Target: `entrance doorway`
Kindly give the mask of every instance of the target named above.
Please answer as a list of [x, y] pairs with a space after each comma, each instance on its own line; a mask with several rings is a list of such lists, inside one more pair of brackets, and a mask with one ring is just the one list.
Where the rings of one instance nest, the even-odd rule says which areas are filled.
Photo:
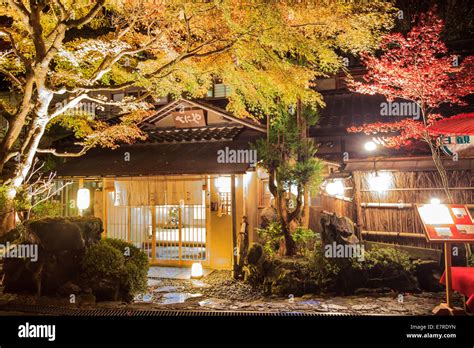
[[[150, 185], [127, 183], [123, 181], [107, 194], [107, 237], [121, 239], [129, 242], [146, 252], [151, 264], [172, 265], [183, 265], [194, 262], [208, 260], [208, 204], [206, 204], [206, 190], [202, 180], [173, 180], [171, 184], [167, 181], [155, 181]], [[144, 195], [134, 189], [139, 190], [138, 186], [147, 188], [146, 195], [148, 202], [144, 202], [139, 196]], [[153, 203], [155, 204], [139, 205], [137, 203]]]

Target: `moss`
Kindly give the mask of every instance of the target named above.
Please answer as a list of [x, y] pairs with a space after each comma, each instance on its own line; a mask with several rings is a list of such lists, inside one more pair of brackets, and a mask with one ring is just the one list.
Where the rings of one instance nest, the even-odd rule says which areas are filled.
[[[329, 258], [324, 255], [324, 250], [318, 242], [313, 251], [307, 253], [306, 257], [292, 258], [269, 257], [264, 254], [256, 264], [254, 259], [253, 263], [248, 265], [246, 279], [252, 284], [262, 287], [269, 294], [284, 296], [291, 294], [298, 296], [308, 293], [337, 293], [346, 295], [353, 294], [358, 288], [388, 288], [400, 291], [417, 291], [417, 282], [413, 275], [413, 266], [407, 254], [392, 248], [376, 248], [365, 252], [363, 260], [348, 258]], [[254, 254], [263, 247], [255, 248]]]

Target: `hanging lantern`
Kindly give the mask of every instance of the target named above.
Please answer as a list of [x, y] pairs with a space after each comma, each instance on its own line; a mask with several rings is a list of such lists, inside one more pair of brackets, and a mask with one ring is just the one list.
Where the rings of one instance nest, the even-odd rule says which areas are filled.
[[89, 208], [90, 204], [90, 193], [89, 189], [85, 188], [80, 188], [77, 193], [77, 205], [78, 209], [83, 210]]

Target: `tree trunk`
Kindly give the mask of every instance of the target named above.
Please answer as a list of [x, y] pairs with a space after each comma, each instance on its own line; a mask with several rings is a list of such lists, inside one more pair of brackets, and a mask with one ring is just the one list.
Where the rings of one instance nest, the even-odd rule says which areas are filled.
[[285, 249], [284, 254], [286, 256], [293, 256], [295, 255], [297, 251], [296, 244], [294, 240], [291, 235], [291, 232], [290, 223], [284, 222], [282, 221], [281, 225], [283, 234], [284, 234]]
[[0, 238], [4, 235], [9, 231], [15, 227], [15, 212], [13, 208], [13, 200], [7, 200], [5, 205], [3, 209], [4, 210], [0, 212]]

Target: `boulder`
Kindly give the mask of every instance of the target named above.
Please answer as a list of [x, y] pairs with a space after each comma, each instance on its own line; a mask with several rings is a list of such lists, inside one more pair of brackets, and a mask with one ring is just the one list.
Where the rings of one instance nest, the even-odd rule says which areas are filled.
[[349, 218], [344, 216], [342, 217], [337, 216], [335, 213], [323, 213], [320, 221], [321, 227], [321, 238], [324, 245], [333, 243], [346, 245], [347, 244], [355, 244], [359, 243], [359, 240], [355, 234], [355, 226], [353, 222]]
[[442, 271], [438, 262], [433, 260], [415, 260], [413, 263], [415, 267], [415, 276], [417, 277], [420, 289], [424, 291], [435, 292], [443, 291], [444, 287], [440, 284], [440, 280], [442, 273]]
[[30, 259], [8, 258], [4, 259], [5, 292], [34, 292], [38, 295], [45, 294], [52, 295], [58, 292], [62, 286], [70, 281], [79, 274], [81, 260], [85, 253], [86, 247], [98, 242], [103, 229], [101, 220], [94, 217], [59, 217], [34, 220], [26, 222], [24, 236], [25, 244], [34, 244], [38, 246], [38, 257], [36, 261]]
[[261, 211], [260, 215], [260, 219], [261, 223], [260, 224], [260, 228], [265, 228], [272, 222], [276, 222], [278, 217], [276, 209], [273, 207], [266, 207]]

